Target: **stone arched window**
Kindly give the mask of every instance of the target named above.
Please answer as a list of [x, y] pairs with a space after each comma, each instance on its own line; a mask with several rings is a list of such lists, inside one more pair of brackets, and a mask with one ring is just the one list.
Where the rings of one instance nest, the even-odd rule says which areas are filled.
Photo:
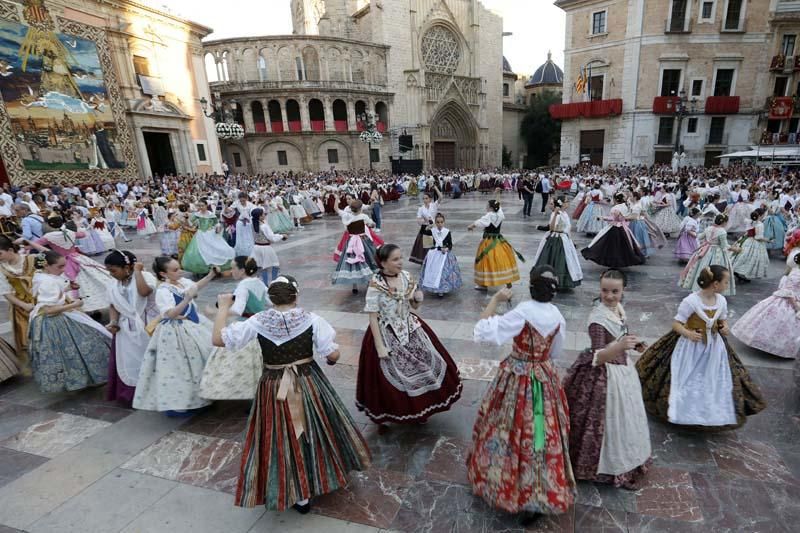
[[221, 67], [220, 72], [220, 81], [230, 81], [229, 72], [229, 61], [230, 55], [228, 51], [224, 51], [222, 54], [220, 63]]
[[350, 53], [351, 55], [352, 81], [356, 83], [365, 83], [364, 62], [364, 56], [359, 50], [355, 50]]
[[366, 129], [364, 121], [359, 118], [365, 115], [367, 110], [366, 104], [363, 100], [359, 100], [355, 102], [356, 125], [358, 131], [363, 131]]
[[207, 80], [210, 83], [216, 82], [220, 81], [219, 71], [217, 67], [217, 63], [213, 54], [210, 52], [205, 54], [204, 59], [205, 68]]
[[424, 34], [421, 41], [421, 53], [422, 61], [427, 70], [440, 73], [451, 74], [455, 72], [458, 67], [462, 55], [461, 44], [457, 35], [450, 29], [442, 25], [434, 25], [428, 30]]
[[305, 68], [306, 80], [321, 80], [320, 73], [319, 57], [316, 49], [310, 46], [303, 49], [303, 60]]
[[389, 125], [388, 106], [383, 102], [377, 102], [375, 106], [375, 118], [378, 131], [382, 133], [387, 129]]
[[251, 104], [251, 111], [253, 119], [254, 127], [256, 132], [261, 133], [266, 132], [266, 119], [263, 107], [260, 101], [253, 101]]
[[343, 132], [348, 130], [348, 120], [346, 103], [342, 99], [337, 99], [332, 103], [332, 108], [335, 130], [338, 131]]
[[319, 99], [313, 98], [308, 103], [309, 118], [312, 131], [325, 131], [325, 115], [323, 103]]
[[259, 55], [257, 64], [258, 68], [258, 77], [259, 81], [265, 81], [269, 79], [268, 66], [266, 59], [261, 55]]
[[345, 81], [344, 65], [341, 52], [336, 48], [332, 48], [327, 52], [330, 81]]
[[276, 133], [283, 132], [283, 117], [280, 103], [276, 100], [269, 100], [267, 109], [272, 131]]
[[302, 130], [300, 108], [298, 102], [293, 99], [286, 100], [286, 108], [287, 120], [289, 127], [289, 131], [294, 132], [298, 132]]
[[284, 47], [278, 51], [278, 60], [280, 80], [284, 82], [298, 79], [295, 70], [295, 62], [288, 48]]
[[257, 61], [257, 55], [256, 50], [249, 48], [242, 52], [243, 81], [254, 81], [259, 79], [257, 68], [258, 68]]

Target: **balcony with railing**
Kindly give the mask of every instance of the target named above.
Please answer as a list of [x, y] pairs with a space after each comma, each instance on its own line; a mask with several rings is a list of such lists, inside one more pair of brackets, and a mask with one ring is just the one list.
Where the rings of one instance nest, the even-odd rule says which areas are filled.
[[740, 106], [740, 96], [710, 96], [706, 98], [705, 105], [705, 113], [717, 115], [724, 114], [735, 114], [739, 112]]
[[785, 145], [796, 145], [800, 143], [800, 135], [796, 132], [774, 132], [763, 130], [759, 140], [760, 145], [776, 146]]
[[670, 115], [675, 113], [675, 111], [680, 104], [681, 100], [680, 96], [656, 96], [653, 101], [653, 113], [656, 114]]
[[622, 112], [623, 103], [622, 99], [609, 99], [607, 100], [597, 100], [586, 102], [581, 102], [562, 104], [553, 104], [549, 106], [549, 111], [551, 118], [559, 120], [567, 120], [581, 117], [586, 118], [602, 118], [612, 116], [620, 115]]

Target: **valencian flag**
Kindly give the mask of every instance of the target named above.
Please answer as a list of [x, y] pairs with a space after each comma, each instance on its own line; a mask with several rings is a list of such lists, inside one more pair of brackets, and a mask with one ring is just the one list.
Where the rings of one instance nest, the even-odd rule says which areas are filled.
[[575, 90], [578, 94], [582, 94], [585, 92], [587, 81], [585, 74], [585, 68], [582, 67], [580, 70], [579, 75], [575, 83]]

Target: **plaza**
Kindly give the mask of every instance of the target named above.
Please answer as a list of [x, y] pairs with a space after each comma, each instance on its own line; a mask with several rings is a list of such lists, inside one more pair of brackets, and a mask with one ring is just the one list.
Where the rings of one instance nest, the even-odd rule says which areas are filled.
[[[233, 499], [249, 402], [219, 402], [189, 419], [172, 419], [158, 413], [124, 409], [103, 400], [103, 388], [60, 394], [41, 394], [32, 379], [16, 377], [0, 385], [0, 532], [145, 532], [198, 533], [326, 530], [330, 532], [408, 531], [523, 531], [516, 517], [492, 510], [471, 493], [464, 463], [477, 410], [499, 361], [508, 356], [510, 345], [498, 348], [473, 343], [472, 330], [489, 296], [472, 288], [474, 253], [481, 236], [465, 228], [483, 213], [488, 196], [473, 192], [458, 200], [445, 200], [442, 205], [464, 278], [463, 289], [441, 299], [428, 294], [418, 313], [432, 326], [459, 366], [464, 385], [463, 397], [447, 412], [435, 415], [424, 426], [394, 426], [384, 435], [353, 405], [360, 343], [367, 324], [363, 292], [353, 296], [348, 287], [331, 286], [332, 254], [343, 228], [336, 216], [317, 220], [275, 247], [283, 272], [299, 278], [301, 306], [326, 318], [336, 330], [343, 357], [336, 366], [322, 366], [367, 439], [374, 463], [368, 471], [351, 473], [348, 488], [315, 499], [311, 515], [234, 508]], [[654, 463], [641, 488], [634, 492], [580, 481], [577, 503], [564, 515], [540, 517], [527, 531], [703, 531], [793, 531], [800, 514], [796, 493], [800, 478], [800, 424], [797, 393], [792, 380], [793, 362], [753, 351], [733, 338], [732, 343], [765, 396], [769, 407], [738, 430], [712, 434], [696, 433], [649, 419]], [[681, 266], [672, 258], [672, 240], [644, 265], [629, 269], [625, 303], [631, 331], [651, 343], [668, 330], [680, 300], [688, 293], [675, 286]], [[584, 282], [575, 290], [557, 294], [555, 302], [568, 322], [565, 353], [555, 361], [561, 374], [588, 344], [586, 319], [599, 290], [600, 266], [583, 262]], [[539, 198], [534, 202], [535, 217], [523, 220], [517, 194], [508, 192], [500, 197], [507, 217], [502, 233], [529, 261], [520, 265], [523, 280], [514, 286], [514, 303], [527, 299], [527, 273], [543, 232], [535, 228], [547, 220], [538, 214]], [[384, 207], [383, 237], [409, 251], [418, 228], [414, 219], [419, 200], [405, 197]], [[768, 278], [738, 287], [737, 295], [728, 299], [733, 321], [774, 289], [786, 266], [777, 256], [771, 262]], [[147, 267], [159, 252], [158, 237], [135, 238], [123, 247], [134, 252]], [[233, 290], [233, 281], [216, 280], [200, 295], [198, 306], [212, 312], [217, 293]], [[8, 338], [10, 330], [6, 309], [2, 310], [0, 331]], [[578, 250], [589, 242], [584, 235], [573, 235]], [[417, 276], [420, 268], [406, 262], [405, 268]]]

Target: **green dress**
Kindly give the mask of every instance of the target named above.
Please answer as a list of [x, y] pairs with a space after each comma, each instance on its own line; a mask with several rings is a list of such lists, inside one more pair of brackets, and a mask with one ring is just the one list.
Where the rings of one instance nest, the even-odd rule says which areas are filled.
[[182, 269], [195, 274], [206, 274], [212, 266], [216, 266], [223, 270], [229, 269], [231, 261], [235, 255], [234, 249], [227, 244], [221, 234], [216, 232], [216, 227], [218, 223], [217, 217], [208, 211], [205, 215], [194, 213], [190, 215], [189, 222], [198, 229], [185, 251], [182, 260]]

